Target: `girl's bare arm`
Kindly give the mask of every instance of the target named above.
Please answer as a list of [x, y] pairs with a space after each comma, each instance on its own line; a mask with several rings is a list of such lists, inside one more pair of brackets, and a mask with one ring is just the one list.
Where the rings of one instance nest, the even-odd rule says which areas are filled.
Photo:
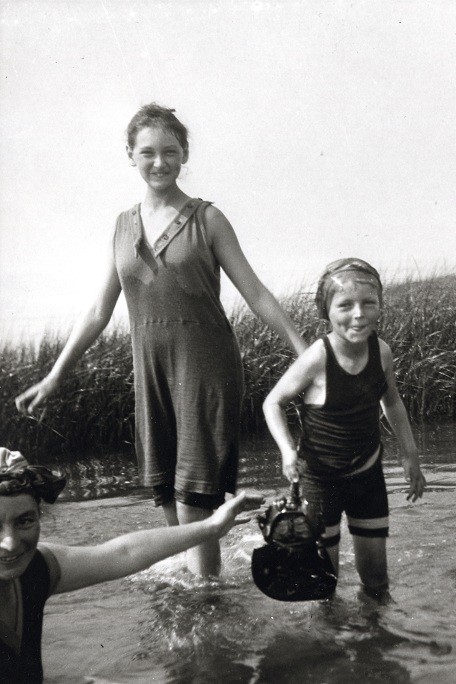
[[90, 307], [84, 312], [76, 323], [65, 346], [50, 372], [43, 380], [28, 389], [16, 398], [16, 407], [21, 413], [30, 414], [50, 397], [57, 392], [62, 380], [68, 372], [97, 338], [109, 322], [114, 308], [121, 291], [121, 287], [113, 259], [111, 248], [104, 270], [96, 297]]
[[218, 538], [226, 534], [233, 525], [237, 514], [262, 502], [256, 497], [250, 498], [244, 491], [214, 511], [212, 516], [202, 521], [173, 527], [150, 529], [125, 534], [99, 545], [86, 547], [66, 546], [45, 542], [41, 545], [52, 551], [60, 566], [61, 576], [54, 593], [60, 593], [75, 590], [95, 584], [120, 578], [141, 571], [162, 560], [208, 540]]
[[290, 318], [284, 311], [270, 291], [266, 288], [256, 275], [243, 253], [231, 224], [219, 210], [211, 206], [206, 209], [206, 222], [208, 235], [215, 257], [227, 275], [236, 287], [254, 313], [291, 345], [298, 355], [308, 347], [299, 334]]

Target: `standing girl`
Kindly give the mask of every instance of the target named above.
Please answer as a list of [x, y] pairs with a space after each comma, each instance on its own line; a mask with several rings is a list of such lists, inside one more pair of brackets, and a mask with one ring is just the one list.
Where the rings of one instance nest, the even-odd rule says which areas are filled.
[[[144, 484], [151, 487], [156, 505], [162, 505], [169, 525], [185, 524], [208, 517], [236, 487], [238, 455], [238, 431], [243, 385], [242, 368], [238, 345], [220, 302], [220, 267], [224, 270], [252, 309], [300, 354], [306, 347], [292, 323], [272, 295], [258, 279], [241, 250], [232, 227], [223, 214], [209, 203], [187, 196], [176, 183], [182, 166], [187, 162], [189, 154], [187, 130], [170, 109], [152, 104], [141, 107], [127, 128], [127, 153], [132, 165], [136, 167], [147, 186], [145, 199], [118, 217], [102, 284], [90, 309], [80, 318], [49, 375], [15, 399], [18, 410], [30, 413], [58, 390], [63, 378], [107, 325], [122, 289], [129, 309], [135, 377], [136, 409], [136, 449], [140, 474]], [[210, 541], [188, 553], [188, 566], [194, 574], [215, 575], [220, 571], [220, 551], [218, 541]]]
[[[281, 451], [284, 475], [291, 481], [301, 478], [310, 516], [318, 527], [323, 529], [322, 539], [337, 572], [341, 514], [345, 511], [354, 543], [356, 567], [366, 592], [377, 595], [388, 587], [386, 540], [388, 534], [388, 503], [381, 461], [380, 406], [398, 439], [406, 478], [410, 483], [409, 497], [414, 501], [423, 494], [425, 480], [420, 469], [417, 450], [404, 405], [396, 387], [391, 350], [385, 342], [377, 338], [376, 329], [382, 306], [382, 287], [378, 272], [367, 263], [359, 259], [348, 258], [335, 261], [328, 266], [319, 282], [316, 301], [320, 315], [331, 322], [332, 331], [309, 347], [287, 371], [265, 400], [264, 410], [268, 426]], [[288, 428], [284, 407], [301, 392], [304, 400], [303, 431], [299, 452]]]

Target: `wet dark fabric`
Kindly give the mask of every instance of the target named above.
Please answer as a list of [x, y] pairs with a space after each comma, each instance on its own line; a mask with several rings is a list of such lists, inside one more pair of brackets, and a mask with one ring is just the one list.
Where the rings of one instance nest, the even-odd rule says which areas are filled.
[[40, 551], [36, 551], [35, 555], [24, 573], [19, 579], [23, 610], [23, 625], [22, 638], [19, 650], [4, 641], [6, 635], [2, 633], [0, 640], [0, 682], [11, 684], [37, 684], [43, 681], [43, 672], [41, 658], [41, 645], [43, 614], [44, 606], [50, 592], [50, 573], [46, 562]]
[[218, 494], [203, 494], [192, 492], [182, 492], [174, 488], [174, 485], [159, 485], [150, 488], [154, 501], [156, 507], [170, 503], [174, 500], [178, 501], [186, 505], [200, 508], [212, 511], [224, 503], [225, 497], [224, 493]]
[[147, 242], [142, 225], [139, 205], [119, 215], [114, 240], [114, 257], [129, 311], [135, 376], [136, 418], [136, 450], [140, 475], [144, 485], [173, 487], [182, 494], [194, 493], [224, 498], [225, 492], [235, 492], [237, 474], [240, 409], [243, 391], [242, 363], [236, 339], [220, 302], [220, 269], [208, 243], [204, 225], [204, 211], [209, 203], [195, 198], [188, 203], [152, 246]]
[[343, 476], [359, 468], [373, 455], [380, 443], [380, 400], [387, 388], [386, 378], [381, 364], [380, 350], [377, 336], [374, 332], [368, 339], [368, 360], [366, 366], [359, 374], [353, 375], [344, 370], [338, 363], [327, 336], [323, 337], [326, 353], [326, 399], [323, 407], [307, 403], [303, 409], [303, 430], [299, 446], [299, 456], [306, 461], [310, 470], [318, 474], [332, 476]]
[[359, 536], [375, 538], [388, 536], [388, 519], [389, 511], [387, 493], [381, 458], [381, 454], [372, 466], [364, 471], [351, 476], [334, 478], [320, 477], [311, 472], [306, 466], [302, 469], [300, 481], [307, 501], [307, 510], [310, 520], [315, 523], [321, 521], [324, 528], [338, 527], [337, 533], [332, 536], [324, 535], [321, 539], [322, 543], [328, 547], [337, 544], [340, 539], [340, 525], [342, 513], [346, 513], [350, 533]]

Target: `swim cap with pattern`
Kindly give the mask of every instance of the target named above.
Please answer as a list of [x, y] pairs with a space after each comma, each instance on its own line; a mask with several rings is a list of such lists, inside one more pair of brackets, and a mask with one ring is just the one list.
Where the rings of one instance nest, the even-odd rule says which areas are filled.
[[382, 302], [382, 286], [379, 274], [376, 269], [367, 262], [361, 259], [350, 257], [331, 262], [326, 268], [319, 280], [316, 294], [315, 301], [320, 317], [324, 319], [329, 320], [328, 312], [332, 298], [337, 288], [341, 283], [336, 280], [335, 276], [342, 274], [346, 275], [348, 279], [351, 273], [355, 279], [356, 274], [362, 274], [368, 277], [369, 282], [378, 290], [380, 305]]

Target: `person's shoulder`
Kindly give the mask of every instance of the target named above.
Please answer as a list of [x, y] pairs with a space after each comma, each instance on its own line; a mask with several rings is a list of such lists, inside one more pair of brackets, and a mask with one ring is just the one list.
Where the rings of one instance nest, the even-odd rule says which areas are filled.
[[216, 207], [210, 202], [203, 207], [203, 216], [204, 224], [209, 240], [210, 244], [233, 235], [234, 231], [232, 226], [222, 211]]
[[378, 337], [377, 340], [378, 340], [379, 350], [383, 368], [385, 368], [392, 365], [393, 360], [393, 356], [392, 351], [389, 345], [382, 339]]
[[60, 568], [58, 560], [58, 550], [61, 546], [47, 542], [40, 542], [38, 545], [38, 550], [42, 555], [51, 574], [51, 577], [60, 577]]
[[311, 353], [313, 358], [317, 361], [326, 361], [326, 351], [323, 337], [319, 337], [310, 345], [307, 351]]
[[326, 352], [323, 338], [317, 338], [298, 358], [298, 362], [300, 359], [302, 363], [316, 372], [324, 370], [326, 363]]
[[205, 220], [209, 225], [219, 226], [223, 226], [230, 225], [228, 220], [222, 211], [211, 203], [207, 203], [203, 208]]
[[115, 222], [116, 227], [121, 223], [131, 219], [140, 214], [140, 204], [136, 203], [128, 208], [119, 212], [116, 217]]
[[382, 353], [392, 353], [391, 350], [391, 349], [387, 342], [385, 342], [382, 338], [378, 337], [377, 338], [381, 354]]
[[56, 552], [56, 545], [48, 543], [40, 543], [38, 545], [38, 550], [42, 556], [49, 572], [49, 596], [54, 593], [57, 585], [60, 581], [62, 574]]
[[60, 560], [65, 554], [69, 547], [51, 542], [45, 540], [44, 542], [40, 541], [37, 548], [43, 557], [51, 573], [51, 574], [60, 573]]
[[140, 204], [138, 203], [129, 208], [118, 213], [114, 222], [113, 231], [110, 232], [111, 240], [113, 234], [115, 238], [122, 235], [123, 236], [129, 234], [130, 230], [135, 228], [135, 224], [139, 226], [140, 214]]

